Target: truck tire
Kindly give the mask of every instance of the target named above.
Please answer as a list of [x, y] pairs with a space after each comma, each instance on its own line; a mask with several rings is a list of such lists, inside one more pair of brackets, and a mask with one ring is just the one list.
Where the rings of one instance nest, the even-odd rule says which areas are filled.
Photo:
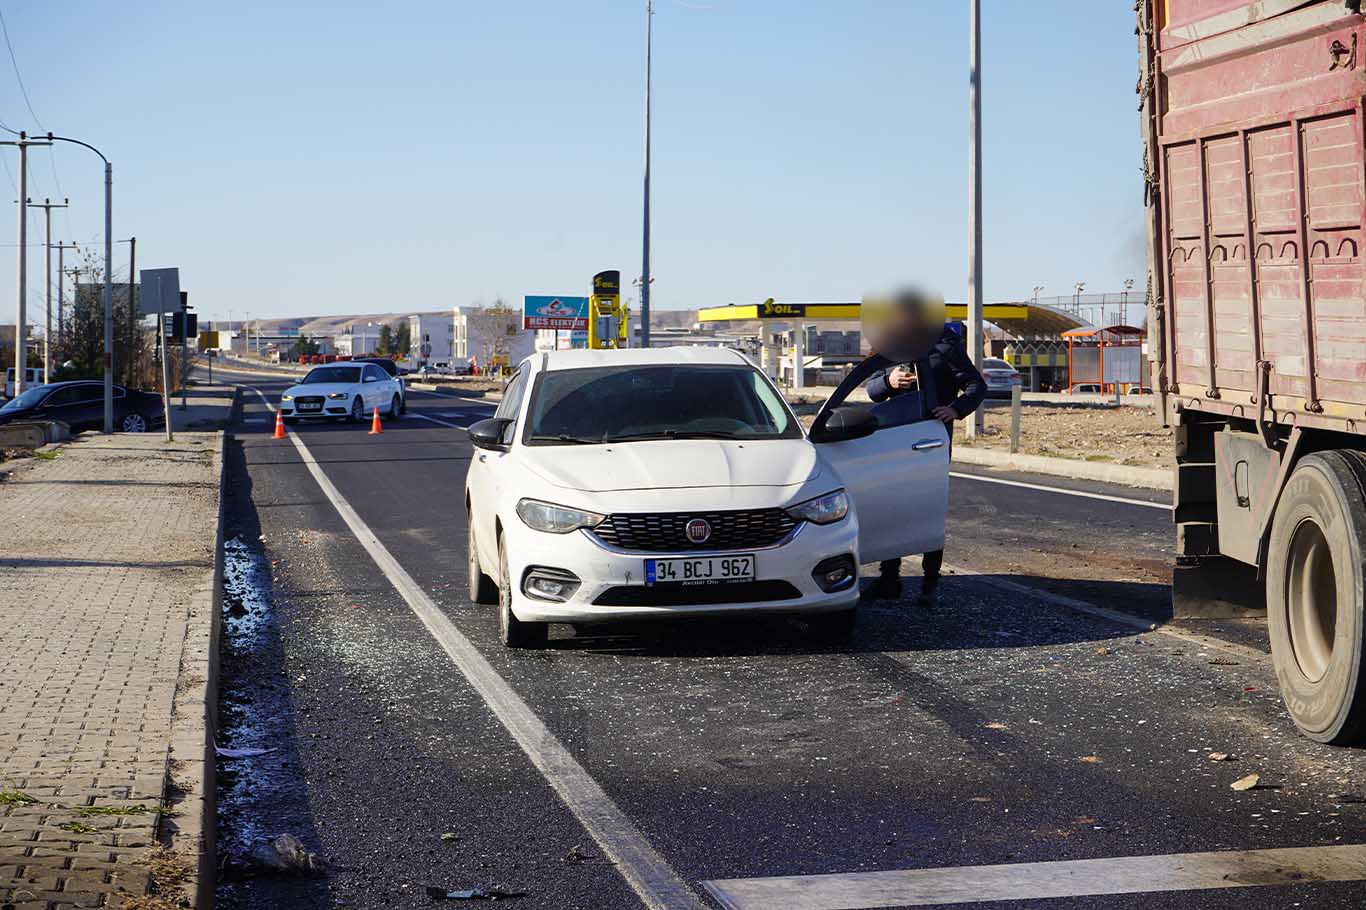
[[1366, 454], [1340, 450], [1316, 453], [1301, 460], [1290, 477], [1275, 513], [1267, 553], [1267, 590], [1268, 622], [1275, 667], [1285, 705], [1299, 729], [1312, 740], [1338, 745], [1359, 742], [1366, 733], [1366, 673], [1363, 664], [1363, 627], [1366, 615]]

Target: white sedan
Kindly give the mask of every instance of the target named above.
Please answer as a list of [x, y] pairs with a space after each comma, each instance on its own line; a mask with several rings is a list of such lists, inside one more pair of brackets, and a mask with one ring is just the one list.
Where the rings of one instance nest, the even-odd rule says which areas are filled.
[[469, 592], [473, 601], [498, 605], [502, 641], [512, 647], [540, 647], [552, 622], [578, 623], [675, 614], [711, 615], [747, 611], [804, 614], [819, 633], [844, 636], [852, 628], [858, 601], [858, 565], [942, 548], [948, 487], [948, 437], [945, 425], [929, 417], [918, 394], [905, 394], [878, 405], [843, 405], [847, 395], [887, 362], [872, 357], [855, 369], [821, 410], [808, 435], [769, 379], [744, 354], [719, 348], [664, 348], [614, 351], [560, 351], [537, 354], [520, 364], [494, 416], [469, 427], [476, 451], [466, 478]]
[[354, 422], [361, 422], [373, 413], [375, 408], [388, 417], [396, 419], [402, 413], [402, 392], [398, 381], [374, 363], [337, 363], [314, 367], [299, 384], [292, 386], [282, 394], [280, 404], [281, 415], [286, 423], [293, 423], [302, 418], [348, 418]]

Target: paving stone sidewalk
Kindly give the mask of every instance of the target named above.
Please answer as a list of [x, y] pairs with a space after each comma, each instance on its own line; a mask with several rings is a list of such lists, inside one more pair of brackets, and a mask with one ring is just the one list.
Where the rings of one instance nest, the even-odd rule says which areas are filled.
[[[22, 908], [126, 907], [147, 910], [187, 905], [193, 900], [205, 844], [200, 826], [205, 803], [176, 799], [204, 784], [204, 735], [212, 634], [212, 588], [219, 496], [219, 434], [184, 432], [169, 446], [159, 434], [86, 436], [57, 450], [55, 457], [0, 462], [0, 526], [6, 529], [0, 548], [0, 906]], [[159, 833], [172, 849], [157, 846]], [[177, 814], [166, 807], [180, 801]]]

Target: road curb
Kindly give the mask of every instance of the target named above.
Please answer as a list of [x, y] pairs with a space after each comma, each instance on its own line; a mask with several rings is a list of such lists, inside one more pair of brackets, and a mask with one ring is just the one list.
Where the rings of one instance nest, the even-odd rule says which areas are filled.
[[[160, 828], [161, 839], [172, 852], [187, 859], [191, 867], [184, 886], [189, 907], [199, 910], [213, 910], [215, 891], [215, 843], [216, 813], [215, 786], [215, 739], [220, 646], [225, 512], [227, 431], [217, 431], [212, 460], [218, 476], [216, 524], [213, 543], [213, 566], [191, 598], [176, 690], [171, 733], [170, 765], [167, 769], [164, 802], [175, 814], [163, 817]], [[233, 413], [239, 405], [240, 389], [234, 396]]]
[[1022, 454], [1014, 454], [960, 445], [954, 446], [952, 460], [958, 463], [1005, 469], [1143, 488], [1169, 491], [1173, 489], [1174, 473], [1168, 470]]

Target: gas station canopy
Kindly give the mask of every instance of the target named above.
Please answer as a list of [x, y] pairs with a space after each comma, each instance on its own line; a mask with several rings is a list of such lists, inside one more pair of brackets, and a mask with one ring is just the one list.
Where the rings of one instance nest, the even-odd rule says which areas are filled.
[[[861, 306], [857, 303], [820, 303], [788, 304], [766, 303], [750, 305], [732, 305], [699, 310], [699, 322], [710, 322], [761, 320], [816, 321], [830, 320], [855, 321], [860, 319]], [[1083, 321], [1068, 313], [1045, 305], [1026, 303], [996, 303], [983, 306], [983, 318], [1015, 337], [1023, 338], [1060, 335], [1064, 332], [1086, 325]], [[946, 317], [951, 320], [967, 319], [967, 304], [946, 304]]]

